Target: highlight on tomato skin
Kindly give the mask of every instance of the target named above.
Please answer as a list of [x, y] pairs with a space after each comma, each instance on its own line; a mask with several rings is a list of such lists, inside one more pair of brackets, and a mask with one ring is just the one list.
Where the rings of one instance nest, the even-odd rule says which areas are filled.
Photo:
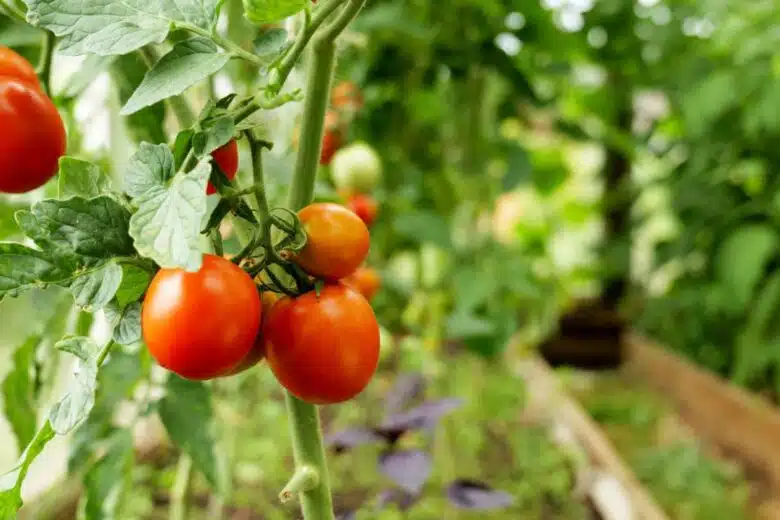
[[263, 329], [267, 362], [280, 384], [301, 400], [314, 404], [333, 404], [346, 401], [358, 395], [370, 382], [378, 365], [380, 346], [379, 326], [369, 302], [356, 291], [340, 283], [327, 283], [318, 293], [311, 291], [295, 298], [283, 297], [273, 306], [264, 322]]
[[[231, 139], [228, 143], [213, 151], [211, 155], [213, 159], [220, 169], [231, 182], [234, 179], [238, 171], [239, 161], [238, 146], [235, 139]], [[209, 181], [206, 192], [209, 196], [217, 192], [216, 187]]]
[[30, 83], [14, 77], [2, 76], [0, 80], [0, 130], [4, 136], [0, 140], [0, 192], [17, 194], [29, 192], [46, 184], [58, 171], [60, 158], [64, 155], [66, 147], [66, 133], [64, 124], [56, 107], [50, 98]]
[[32, 86], [38, 90], [41, 90], [40, 82], [34, 66], [22, 56], [8, 47], [0, 45], [0, 77], [7, 77], [16, 78]]
[[152, 280], [143, 303], [141, 320], [143, 337], [150, 353], [160, 365], [186, 379], [205, 380], [224, 375], [237, 367], [255, 345], [262, 319], [262, 308], [259, 294], [252, 278], [239, 267], [223, 257], [208, 254], [203, 256], [203, 265], [198, 272], [188, 272], [181, 269], [160, 269]]
[[292, 259], [310, 275], [329, 280], [338, 280], [354, 272], [364, 261], [368, 253], [370, 245], [370, 236], [367, 226], [356, 214], [339, 204], [323, 202], [324, 203], [314, 203], [302, 209], [298, 214], [301, 224], [307, 235], [307, 242], [303, 249]]

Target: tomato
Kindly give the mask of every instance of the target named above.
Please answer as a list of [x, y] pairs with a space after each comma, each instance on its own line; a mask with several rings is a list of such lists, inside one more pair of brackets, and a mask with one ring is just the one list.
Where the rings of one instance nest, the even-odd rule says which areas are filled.
[[355, 111], [360, 110], [363, 106], [364, 102], [362, 94], [358, 86], [353, 81], [341, 81], [333, 87], [331, 94], [331, 103], [334, 108]]
[[16, 78], [40, 90], [40, 85], [38, 77], [34, 67], [23, 57], [8, 47], [0, 46], [0, 77], [9, 77]]
[[330, 164], [334, 155], [341, 146], [342, 142], [341, 134], [336, 130], [326, 130], [323, 136], [323, 138], [320, 159], [320, 165], [326, 165]]
[[[228, 372], [225, 376], [230, 376], [238, 374], [258, 364], [265, 356], [264, 339], [262, 333], [259, 333], [250, 351], [236, 367]], [[271, 308], [279, 298], [277, 294], [269, 291], [264, 291], [261, 296], [262, 310], [262, 316], [266, 317]]]
[[[226, 144], [212, 152], [211, 155], [216, 163], [229, 180], [233, 180], [237, 174], [239, 159], [237, 142], [233, 139]], [[210, 181], [207, 186], [207, 194], [210, 195], [216, 193], [216, 188]]]
[[262, 308], [256, 286], [248, 274], [228, 260], [216, 255], [204, 255], [201, 269], [196, 272], [187, 272], [181, 269], [161, 269], [152, 280], [142, 307], [142, 329], [144, 340], [150, 352], [160, 365], [187, 379], [204, 380], [228, 373], [242, 361], [253, 347], [261, 324]]
[[344, 191], [362, 193], [370, 192], [380, 182], [382, 171], [380, 158], [373, 148], [366, 143], [358, 142], [341, 149], [334, 155], [331, 165], [331, 175], [334, 184], [339, 191]]
[[360, 266], [367, 256], [370, 244], [369, 230], [357, 215], [343, 206], [333, 203], [314, 203], [302, 209], [298, 214], [307, 236], [307, 244], [293, 260], [311, 275], [332, 280], [338, 280], [352, 273]]
[[380, 288], [382, 282], [381, 277], [377, 271], [370, 267], [360, 267], [352, 274], [342, 279], [342, 283], [352, 288], [360, 293], [369, 301], [373, 298]]
[[349, 196], [345, 205], [349, 209], [355, 213], [369, 228], [372, 225], [376, 218], [378, 211], [378, 203], [373, 197], [362, 194], [357, 194]]
[[319, 295], [312, 291], [295, 298], [283, 297], [273, 306], [263, 326], [267, 362], [277, 379], [287, 390], [300, 399], [313, 404], [331, 404], [345, 401], [359, 394], [369, 383], [377, 367], [380, 348], [379, 326], [370, 304], [357, 292], [339, 283], [328, 283], [320, 291]]
[[0, 146], [0, 192], [11, 193], [22, 193], [30, 191], [41, 186], [54, 176], [58, 169], [59, 158], [64, 154], [66, 145], [66, 136], [64, 124], [55, 106], [50, 99], [37, 88], [17, 78], [0, 77], [0, 127], [1, 131]]

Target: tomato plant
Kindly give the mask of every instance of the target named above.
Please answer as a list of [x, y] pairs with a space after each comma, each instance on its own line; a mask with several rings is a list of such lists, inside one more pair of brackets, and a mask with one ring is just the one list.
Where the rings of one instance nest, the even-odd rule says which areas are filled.
[[0, 192], [13, 193], [24, 193], [43, 185], [57, 173], [59, 159], [65, 152], [66, 137], [64, 125], [56, 107], [48, 97], [40, 91], [37, 85], [14, 77], [2, 76], [0, 80], [0, 125], [5, 131], [0, 143]]
[[162, 269], [157, 273], [149, 286], [143, 303], [142, 328], [145, 342], [152, 356], [163, 366], [185, 378], [194, 379], [208, 379], [230, 372], [245, 358], [254, 344], [260, 327], [262, 307], [254, 282], [244, 271], [230, 261], [216, 255], [205, 255], [199, 271], [192, 273], [179, 269]]
[[359, 268], [353, 273], [342, 279], [342, 283], [352, 288], [360, 293], [370, 302], [382, 286], [382, 282], [381, 277], [377, 270], [370, 267], [363, 266]]
[[354, 213], [340, 205], [332, 203], [314, 203], [301, 210], [298, 215], [307, 236], [306, 246], [293, 258], [306, 272], [314, 276], [332, 280], [340, 279], [354, 272], [365, 259], [368, 253], [370, 242], [369, 232], [364, 222]]
[[7, 47], [0, 46], [0, 77], [7, 77], [16, 78], [37, 88], [40, 88], [39, 79], [34, 67], [23, 57], [11, 49]]
[[333, 283], [324, 286], [319, 292], [313, 291], [296, 298], [282, 298], [272, 308], [263, 326], [267, 361], [280, 383], [293, 394], [305, 401], [317, 404], [329, 404], [341, 402], [352, 398], [363, 390], [370, 381], [378, 363], [380, 343], [379, 328], [374, 313], [366, 299], [357, 292], [341, 284]]
[[331, 166], [331, 174], [333, 182], [337, 189], [344, 191], [367, 193], [374, 189], [380, 181], [382, 173], [381, 161], [375, 150], [366, 143], [354, 143], [341, 149], [334, 155]]
[[[238, 170], [239, 162], [238, 146], [235, 140], [231, 139], [228, 143], [210, 153], [216, 164], [229, 180], [233, 180]], [[210, 195], [216, 193], [216, 188], [210, 181], [207, 186], [207, 194]]]
[[376, 218], [379, 208], [378, 202], [372, 196], [361, 194], [357, 194], [353, 195], [349, 195], [345, 204], [346, 207], [352, 211], [369, 227], [372, 225]]

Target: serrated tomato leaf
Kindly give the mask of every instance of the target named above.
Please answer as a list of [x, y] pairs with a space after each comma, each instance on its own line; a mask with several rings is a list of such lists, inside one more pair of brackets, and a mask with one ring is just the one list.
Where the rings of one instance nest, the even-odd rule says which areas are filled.
[[142, 340], [141, 317], [141, 306], [139, 302], [133, 302], [124, 308], [120, 308], [115, 304], [108, 305], [105, 309], [106, 318], [113, 327], [113, 340], [120, 345], [130, 345], [138, 342]]
[[154, 144], [142, 142], [137, 150], [130, 159], [124, 175], [124, 191], [131, 197], [140, 197], [153, 188], [158, 187], [164, 187], [169, 180], [174, 177], [176, 172], [173, 154], [166, 144]]
[[196, 83], [219, 71], [231, 57], [225, 53], [220, 53], [218, 48], [214, 42], [202, 37], [194, 37], [187, 40], [177, 43], [170, 52], [163, 56], [148, 72], [141, 83], [121, 110], [119, 115], [129, 115], [141, 109], [173, 96], [180, 94]]
[[36, 433], [36, 412], [34, 400], [32, 368], [35, 357], [36, 349], [41, 340], [41, 336], [36, 335], [29, 338], [17, 348], [13, 355], [13, 367], [6, 376], [2, 384], [4, 409], [6, 417], [14, 433], [20, 451], [30, 443]]
[[59, 164], [58, 187], [58, 195], [60, 199], [64, 199], [76, 196], [87, 198], [93, 198], [101, 195], [110, 189], [110, 180], [100, 167], [90, 162], [66, 156], [61, 158]]
[[71, 337], [57, 343], [56, 348], [74, 355], [77, 359], [73, 371], [73, 376], [64, 395], [52, 408], [49, 414], [49, 420], [54, 431], [58, 434], [63, 435], [68, 433], [87, 417], [94, 405], [97, 379], [97, 366], [96, 362], [99, 348], [90, 338], [82, 337]]
[[68, 269], [58, 264], [48, 255], [38, 250], [14, 243], [0, 243], [0, 301], [6, 296], [17, 296], [21, 291], [37, 287], [41, 287], [51, 283], [56, 283], [68, 277], [70, 273]]
[[97, 268], [91, 269], [71, 281], [68, 287], [74, 297], [76, 305], [89, 312], [101, 309], [113, 299], [121, 283], [123, 274], [122, 268], [115, 262], [110, 261]]

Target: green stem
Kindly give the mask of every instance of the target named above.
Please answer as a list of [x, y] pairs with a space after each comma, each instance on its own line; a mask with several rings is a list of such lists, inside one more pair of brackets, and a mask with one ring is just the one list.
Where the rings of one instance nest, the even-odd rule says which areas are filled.
[[218, 45], [230, 53], [235, 57], [245, 60], [259, 67], [263, 67], [267, 63], [262, 58], [246, 50], [234, 42], [220, 35], [216, 31], [211, 32], [194, 25], [187, 23], [176, 23], [175, 28], [186, 30], [192, 33], [212, 40]]
[[0, 10], [6, 14], [10, 17], [13, 18], [22, 23], [27, 23], [26, 16], [24, 12], [14, 5], [8, 3], [2, 0], [0, 0]]
[[[304, 117], [301, 130], [301, 139], [287, 205], [294, 212], [312, 202], [323, 133], [325, 114], [328, 102], [335, 61], [335, 40], [348, 23], [354, 18], [364, 4], [364, 0], [351, 0], [332, 24], [314, 37], [305, 94]], [[303, 467], [310, 467], [317, 477], [312, 486], [299, 493], [304, 520], [334, 520], [334, 513], [318, 411], [315, 405], [304, 402], [286, 392], [285, 397], [290, 423], [294, 457], [298, 476]], [[291, 484], [296, 479], [294, 474]]]
[[[178, 95], [166, 99], [166, 101], [173, 112], [182, 129], [186, 129], [193, 125], [197, 118], [189, 103], [183, 95]], [[147, 45], [140, 50], [140, 53], [147, 66], [151, 69], [160, 59], [160, 55], [152, 45]]]
[[192, 459], [186, 455], [181, 455], [178, 462], [177, 468], [176, 479], [171, 494], [171, 500], [169, 512], [169, 520], [186, 520], [188, 513], [188, 509], [189, 495], [193, 473], [192, 470]]
[[45, 29], [44, 34], [43, 42], [36, 71], [39, 76], [44, 89], [47, 94], [51, 95], [50, 83], [53, 52], [56, 37], [53, 32], [46, 30]]
[[250, 130], [244, 133], [249, 143], [251, 153], [253, 169], [253, 191], [259, 213], [259, 224], [263, 228], [270, 212], [265, 189], [262, 155], [265, 143], [255, 138]]
[[102, 349], [99, 353], [96, 361], [96, 365], [99, 369], [107, 357], [110, 353], [115, 343], [114, 341], [109, 341]]

